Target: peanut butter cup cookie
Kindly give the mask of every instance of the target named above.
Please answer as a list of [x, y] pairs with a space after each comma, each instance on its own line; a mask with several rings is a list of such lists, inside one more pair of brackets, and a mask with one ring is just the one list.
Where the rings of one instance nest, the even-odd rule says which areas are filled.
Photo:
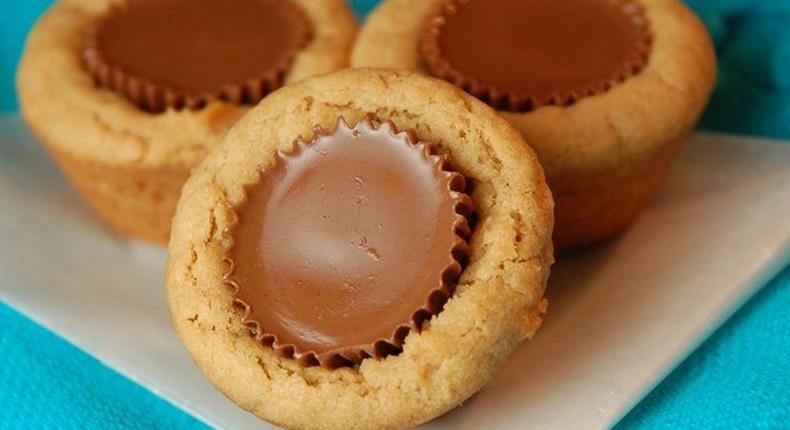
[[374, 11], [362, 29], [352, 52], [351, 66], [397, 67], [419, 71], [449, 81], [493, 107], [519, 130], [540, 157], [556, 202], [555, 245], [560, 248], [576, 247], [605, 239], [622, 230], [633, 220], [660, 183], [687, 134], [692, 131], [708, 99], [715, 80], [715, 58], [709, 35], [696, 17], [679, 0], [387, 0]]
[[240, 120], [186, 182], [173, 224], [166, 281], [167, 300], [178, 335], [209, 380], [231, 400], [263, 419], [285, 427], [313, 429], [399, 428], [420, 424], [455, 408], [483, 386], [521, 341], [535, 334], [547, 305], [543, 295], [552, 260], [552, 200], [538, 161], [517, 130], [484, 104], [446, 82], [405, 71], [357, 68], [315, 77], [278, 89]]
[[272, 91], [289, 82], [348, 66], [349, 49], [355, 32], [355, 20], [345, 0], [60, 0], [42, 17], [29, 36], [16, 79], [20, 103], [25, 120], [68, 177], [76, 189], [101, 218], [118, 231], [150, 241], [166, 243], [180, 189], [191, 170], [247, 110]]

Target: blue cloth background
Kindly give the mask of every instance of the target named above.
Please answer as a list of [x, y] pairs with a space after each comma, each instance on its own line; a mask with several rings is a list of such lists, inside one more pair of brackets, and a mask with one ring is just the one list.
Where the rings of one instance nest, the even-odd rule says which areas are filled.
[[[790, 429], [790, 267], [782, 272], [658, 386], [618, 424], [617, 429]], [[0, 302], [0, 429], [75, 428], [126, 428], [201, 429], [203, 424], [120, 375]], [[687, 0], [710, 28], [716, 42], [720, 58], [719, 84], [701, 126], [709, 129], [790, 139], [790, 0]], [[14, 69], [28, 28], [52, 0], [0, 0], [0, 111], [13, 111], [16, 107], [13, 86]], [[354, 0], [354, 5], [363, 16], [377, 0]]]

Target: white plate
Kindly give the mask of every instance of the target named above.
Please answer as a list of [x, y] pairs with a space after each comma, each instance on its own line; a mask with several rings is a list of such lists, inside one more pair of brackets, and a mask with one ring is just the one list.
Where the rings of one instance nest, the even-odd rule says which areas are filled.
[[[551, 303], [547, 320], [535, 339], [518, 350], [499, 374], [465, 406], [426, 426], [431, 429], [605, 428], [611, 426], [722, 321], [790, 260], [790, 145], [719, 135], [696, 134], [662, 191], [636, 225], [614, 243], [572, 257], [555, 266], [549, 293]], [[0, 299], [97, 357], [104, 363], [215, 427], [238, 429], [271, 428], [242, 411], [211, 388], [193, 364], [172, 331], [163, 298], [164, 250], [124, 239], [100, 225], [74, 196], [62, 177], [14, 116], [0, 119]]]

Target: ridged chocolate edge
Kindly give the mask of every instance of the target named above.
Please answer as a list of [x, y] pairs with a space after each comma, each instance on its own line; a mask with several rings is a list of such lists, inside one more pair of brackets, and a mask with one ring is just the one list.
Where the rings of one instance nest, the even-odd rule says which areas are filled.
[[312, 24], [300, 6], [289, 2], [297, 16], [304, 22], [305, 31], [300, 42], [295, 50], [284, 58], [282, 62], [271, 70], [258, 77], [254, 77], [240, 83], [227, 83], [216, 91], [193, 94], [157, 83], [145, 77], [128, 72], [106, 60], [99, 46], [98, 35], [108, 19], [124, 12], [125, 8], [133, 7], [135, 3], [145, 0], [129, 0], [122, 5], [117, 4], [112, 5], [105, 14], [97, 18], [87, 31], [83, 59], [86, 68], [97, 86], [108, 88], [123, 96], [142, 110], [154, 113], [164, 112], [168, 107], [177, 110], [200, 110], [212, 101], [223, 101], [240, 105], [257, 103], [270, 93], [282, 86], [300, 50], [308, 44], [313, 36]]
[[223, 259], [230, 266], [223, 278], [224, 284], [233, 289], [233, 304], [243, 309], [242, 322], [250, 328], [252, 335], [265, 346], [271, 347], [281, 357], [296, 360], [301, 367], [319, 366], [330, 370], [342, 367], [353, 367], [367, 358], [380, 359], [401, 353], [406, 336], [412, 331], [421, 332], [423, 323], [440, 312], [454, 292], [456, 284], [470, 256], [470, 248], [467, 240], [471, 236], [470, 217], [473, 211], [472, 199], [466, 192], [466, 181], [463, 175], [453, 169], [446, 157], [437, 155], [433, 146], [417, 140], [412, 132], [399, 132], [391, 121], [380, 123], [371, 117], [364, 119], [351, 128], [342, 116], [338, 118], [335, 130], [328, 131], [317, 126], [312, 139], [306, 141], [300, 137], [289, 151], [277, 151], [274, 163], [269, 168], [259, 168], [259, 178], [269, 170], [299, 155], [321, 135], [332, 135], [341, 127], [354, 132], [386, 132], [417, 150], [443, 174], [445, 186], [451, 196], [456, 216], [452, 226], [456, 239], [450, 252], [452, 262], [442, 270], [442, 285], [429, 293], [425, 304], [414, 312], [408, 321], [394, 328], [391, 337], [379, 339], [368, 345], [355, 345], [317, 354], [313, 351], [300, 351], [294, 344], [281, 342], [276, 334], [267, 332], [258, 322], [249, 318], [250, 306], [238, 298], [240, 284], [233, 278], [235, 263], [229, 254], [235, 244], [231, 232], [238, 223], [237, 209], [247, 203], [250, 191], [259, 183], [245, 184], [243, 200], [230, 210], [234, 217], [223, 232], [225, 243]]
[[529, 94], [511, 94], [504, 90], [478, 82], [474, 77], [464, 75], [443, 58], [438, 42], [439, 37], [447, 16], [455, 13], [458, 7], [473, 0], [440, 0], [439, 4], [429, 16], [424, 26], [420, 46], [423, 61], [432, 75], [449, 82], [457, 86], [496, 109], [514, 112], [528, 112], [538, 107], [548, 105], [569, 106], [583, 98], [604, 93], [631, 77], [636, 75], [647, 65], [652, 48], [652, 36], [649, 23], [642, 5], [633, 0], [610, 0], [615, 2], [641, 26], [643, 37], [639, 44], [639, 53], [626, 61], [621, 68], [610, 78], [577, 90], [557, 93], [549, 96], [540, 97]]

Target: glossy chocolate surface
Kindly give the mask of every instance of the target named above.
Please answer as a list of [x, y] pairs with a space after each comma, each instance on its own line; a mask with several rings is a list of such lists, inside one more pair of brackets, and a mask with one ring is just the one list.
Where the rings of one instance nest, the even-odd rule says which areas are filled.
[[412, 144], [405, 133], [394, 134], [389, 123], [375, 129], [364, 121], [352, 129], [341, 123], [332, 134], [320, 134], [312, 144], [297, 143], [294, 153], [276, 155], [276, 164], [261, 173], [260, 182], [249, 187], [247, 199], [237, 209], [237, 223], [228, 233], [234, 242], [227, 254], [233, 269], [228, 279], [237, 287], [236, 299], [248, 309], [247, 319], [266, 343], [273, 343], [283, 355], [311, 353], [307, 363], [333, 367], [359, 361], [367, 356], [381, 356], [396, 351], [409, 329], [418, 329], [422, 320], [439, 311], [462, 269], [453, 254], [465, 251], [467, 245], [461, 236], [469, 233], [464, 213], [469, 212], [471, 203], [463, 192], [463, 178], [457, 173], [443, 170], [443, 160], [428, 154], [424, 144]]
[[182, 93], [186, 99], [198, 97], [229, 99], [238, 98], [240, 102], [255, 102], [282, 82], [284, 74], [296, 54], [310, 38], [310, 25], [301, 9], [289, 0], [131, 0], [110, 11], [97, 22], [89, 37], [86, 58], [89, 68], [100, 83], [121, 90], [140, 105], [149, 95], [145, 91], [159, 91], [163, 100], [168, 92], [175, 94]]
[[545, 104], [568, 104], [583, 97], [602, 92], [635, 73], [644, 65], [649, 48], [650, 37], [641, 6], [630, 0], [458, 0], [449, 2], [429, 23], [423, 51], [428, 66], [433, 74], [458, 84], [471, 93], [498, 107], [522, 110]]

